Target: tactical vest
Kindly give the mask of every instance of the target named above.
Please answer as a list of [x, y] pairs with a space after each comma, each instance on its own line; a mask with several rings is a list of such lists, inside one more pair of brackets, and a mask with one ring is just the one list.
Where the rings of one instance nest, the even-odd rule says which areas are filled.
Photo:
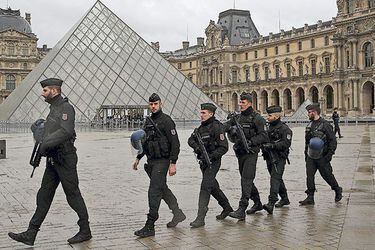
[[240, 115], [239, 118], [239, 122], [243, 129], [246, 139], [249, 140], [257, 133], [256, 128], [256, 126], [254, 121], [255, 117], [260, 114], [258, 114], [254, 112], [251, 115], [247, 116]]
[[[273, 128], [271, 131], [269, 124], [267, 127], [267, 132], [270, 142], [277, 142], [281, 140], [282, 138], [282, 134], [281, 136], [280, 130], [282, 126], [286, 126], [284, 122], [283, 122], [281, 126], [277, 128]], [[290, 152], [289, 148], [283, 151], [278, 151], [277, 153], [280, 157], [285, 159], [289, 157], [288, 156]]]
[[216, 121], [213, 121], [212, 123], [206, 126], [204, 126], [200, 127], [199, 131], [199, 135], [200, 134], [205, 147], [207, 152], [209, 154], [215, 151], [217, 145], [216, 140], [216, 139], [214, 136], [215, 125]]
[[[144, 129], [146, 133], [146, 139], [144, 145], [144, 149], [146, 154], [149, 158], [154, 159], [169, 158], [170, 154], [170, 145], [167, 138], [165, 134], [161, 134], [164, 132], [159, 128], [158, 124], [154, 123], [158, 126], [159, 130], [152, 125], [147, 119], [145, 124]], [[161, 124], [164, 122], [160, 121], [157, 123]]]
[[305, 131], [306, 139], [307, 137], [306, 143], [308, 144], [311, 138], [317, 137], [323, 140], [326, 145], [327, 139], [326, 141], [326, 136], [324, 132], [324, 122], [320, 122], [313, 130], [312, 127], [312, 122], [310, 122], [306, 128]]

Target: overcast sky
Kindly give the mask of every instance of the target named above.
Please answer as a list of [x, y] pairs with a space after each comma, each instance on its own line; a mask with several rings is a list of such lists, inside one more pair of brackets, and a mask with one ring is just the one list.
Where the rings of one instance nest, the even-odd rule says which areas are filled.
[[[204, 31], [211, 19], [217, 22], [219, 13], [225, 10], [233, 8], [234, 0], [101, 0], [108, 7], [148, 42], [160, 41], [161, 51], [180, 49], [183, 40], [189, 39], [191, 45], [196, 44], [196, 37], [201, 36], [205, 37]], [[279, 28], [278, 21], [280, 12], [281, 29], [289, 30], [293, 27], [302, 27], [305, 23], [314, 24], [319, 20], [326, 21], [337, 15], [336, 0], [235, 0], [236, 9], [249, 10], [253, 21], [261, 34], [266, 36], [270, 32], [277, 33]], [[31, 14], [32, 29], [39, 39], [38, 46], [45, 44], [52, 48], [64, 35], [97, 0], [0, 0], [1, 9], [7, 7], [7, 2], [12, 9], [20, 9], [22, 17], [26, 11]]]

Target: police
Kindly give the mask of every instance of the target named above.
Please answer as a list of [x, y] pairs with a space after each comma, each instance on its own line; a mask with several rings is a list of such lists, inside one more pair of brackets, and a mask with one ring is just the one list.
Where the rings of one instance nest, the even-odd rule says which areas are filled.
[[343, 135], [342, 137], [339, 125], [340, 117], [337, 111], [337, 108], [335, 108], [332, 115], [332, 119], [334, 123], [334, 130], [335, 136], [337, 132], [339, 136], [339, 138], [343, 138]]
[[40, 188], [37, 195], [37, 208], [29, 224], [28, 230], [18, 234], [10, 232], [8, 235], [14, 240], [21, 242], [28, 245], [33, 245], [38, 231], [47, 214], [53, 199], [56, 189], [61, 181], [61, 183], [69, 205], [77, 214], [79, 218], [78, 223], [80, 228], [78, 233], [67, 241], [71, 244], [82, 242], [92, 238], [88, 218], [89, 220], [87, 209], [78, 185], [77, 164], [77, 158], [76, 149], [74, 146], [74, 142], [76, 135], [74, 128], [75, 124], [75, 112], [73, 106], [69, 104], [68, 99], [61, 96], [61, 88], [63, 81], [55, 78], [49, 78], [40, 82], [43, 89], [42, 95], [50, 105], [50, 112], [46, 119], [44, 136], [40, 147], [40, 151], [42, 155], [47, 157], [46, 163], [46, 167]]
[[[253, 207], [247, 211], [248, 214], [252, 214], [263, 209], [262, 204], [260, 200], [259, 193], [253, 182], [256, 174], [256, 165], [260, 149], [260, 145], [268, 141], [267, 135], [264, 129], [265, 125], [265, 120], [257, 113], [256, 113], [252, 107], [252, 97], [250, 93], [245, 93], [245, 92], [240, 95], [240, 102], [239, 104], [241, 113], [230, 117], [230, 120], [226, 124], [226, 129], [228, 133], [228, 136], [234, 144], [233, 148], [237, 157], [239, 166], [239, 170], [241, 177], [241, 196], [238, 209], [235, 211], [230, 213], [229, 216], [240, 220], [244, 220], [246, 215], [245, 211], [248, 206], [250, 197], [254, 202]], [[240, 137], [240, 133], [239, 129], [242, 129], [246, 138], [245, 139], [250, 150], [248, 153], [243, 141]], [[236, 126], [236, 120], [240, 127]]]
[[[281, 121], [281, 116], [282, 108], [279, 106], [271, 106], [266, 109], [268, 116], [267, 118], [269, 125], [267, 132], [269, 140], [269, 142], [263, 145], [263, 155], [266, 161], [268, 171], [271, 177], [270, 182], [270, 194], [268, 200], [268, 204], [263, 205], [263, 207], [269, 214], [273, 213], [274, 206], [279, 207], [290, 204], [284, 182], [282, 178], [289, 153], [289, 147], [291, 146], [292, 138], [292, 131], [286, 124]], [[278, 195], [280, 195], [281, 199], [275, 206], [275, 204], [278, 200]]]
[[320, 117], [320, 108], [319, 103], [306, 106], [310, 122], [306, 128], [305, 135], [305, 156], [307, 180], [307, 191], [306, 189], [307, 199], [300, 201], [300, 205], [314, 205], [315, 179], [315, 174], [318, 169], [323, 178], [331, 187], [331, 189], [335, 191], [335, 202], [342, 200], [342, 189], [338, 184], [333, 174], [332, 170], [331, 161], [337, 146], [336, 138], [330, 123], [324, 119]]
[[[188, 139], [188, 143], [197, 155], [197, 157], [200, 161], [200, 167], [203, 175], [200, 190], [198, 206], [198, 213], [196, 219], [192, 222], [190, 224], [192, 228], [201, 227], [205, 225], [205, 217], [208, 210], [209, 199], [211, 194], [215, 198], [223, 209], [220, 215], [215, 216], [219, 220], [224, 220], [233, 210], [226, 196], [220, 188], [216, 177], [221, 165], [221, 158], [228, 150], [228, 142], [225, 136], [225, 132], [223, 124], [216, 119], [214, 115], [217, 107], [211, 103], [203, 103], [201, 106], [201, 124]], [[209, 162], [205, 162], [202, 150], [207, 152]], [[196, 137], [201, 137], [201, 142], [200, 140]]]
[[163, 113], [161, 107], [161, 98], [154, 92], [149, 98], [149, 106], [152, 112], [151, 116], [146, 119], [144, 127], [146, 137], [142, 144], [143, 152], [138, 154], [132, 169], [137, 170], [140, 159], [145, 155], [147, 156], [147, 164], [145, 164], [145, 170], [150, 179], [150, 183], [148, 192], [149, 212], [147, 216], [147, 220], [145, 225], [142, 229], [135, 231], [135, 235], [141, 237], [146, 237], [155, 235], [154, 225], [159, 216], [158, 211], [162, 198], [167, 204], [172, 211], [173, 215], [172, 221], [168, 222], [167, 227], [175, 227], [180, 222], [186, 219], [185, 215], [179, 207], [176, 198], [167, 185], [167, 171], [171, 177], [176, 174], [176, 164], [180, 150], [180, 144], [174, 123], [170, 116]]

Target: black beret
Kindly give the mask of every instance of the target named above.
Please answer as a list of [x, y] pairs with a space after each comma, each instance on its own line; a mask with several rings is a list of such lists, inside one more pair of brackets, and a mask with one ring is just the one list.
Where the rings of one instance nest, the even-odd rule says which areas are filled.
[[40, 82], [40, 83], [43, 88], [49, 86], [56, 86], [61, 87], [63, 82], [61, 79], [55, 78], [48, 78], [44, 80]]
[[310, 110], [319, 112], [321, 111], [320, 108], [320, 104], [318, 103], [314, 103], [309, 105], [306, 107], [307, 112], [308, 111], [310, 111]]
[[248, 100], [248, 101], [252, 102], [252, 97], [251, 93], [249, 93], [243, 92], [240, 96], [240, 100]]
[[204, 103], [202, 104], [201, 105], [201, 110], [207, 110], [213, 112], [211, 113], [215, 113], [215, 112], [217, 108], [214, 104], [210, 103]]
[[266, 112], [269, 114], [276, 113], [278, 113], [282, 112], [282, 108], [280, 106], [272, 105], [274, 106], [270, 106], [266, 108]]
[[149, 98], [149, 102], [154, 102], [161, 101], [161, 99], [159, 95], [155, 93], [153, 93]]

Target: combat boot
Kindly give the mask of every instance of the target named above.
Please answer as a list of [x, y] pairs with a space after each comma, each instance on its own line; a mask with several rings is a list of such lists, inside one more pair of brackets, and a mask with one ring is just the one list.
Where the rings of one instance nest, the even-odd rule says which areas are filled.
[[9, 232], [8, 235], [11, 238], [16, 241], [23, 243], [27, 245], [33, 246], [35, 241], [36, 236], [39, 230], [40, 229], [33, 229], [29, 228], [27, 231], [23, 232], [16, 234], [18, 233]]
[[299, 201], [300, 205], [300, 206], [309, 205], [313, 205], [315, 204], [314, 199], [314, 195], [312, 194], [308, 194], [308, 195], [305, 200]]
[[146, 237], [153, 236], [155, 235], [154, 224], [148, 223], [146, 222], [145, 226], [141, 229], [139, 230], [134, 232], [135, 235], [142, 238]]
[[338, 187], [335, 191], [335, 202], [339, 202], [342, 198], [342, 187]]
[[264, 210], [263, 209], [263, 207], [261, 202], [259, 201], [255, 201], [254, 205], [248, 210], [245, 212], [248, 214], [254, 214], [258, 211]]
[[275, 205], [276, 208], [280, 208], [286, 205], [289, 205], [290, 203], [289, 199], [288, 198], [288, 197], [284, 198], [283, 198], [277, 203]]
[[190, 223], [190, 226], [193, 228], [197, 228], [201, 227], [205, 225], [204, 217], [198, 216], [197, 217], [194, 221]]
[[245, 220], [246, 215], [245, 212], [246, 208], [240, 206], [237, 210], [229, 213], [229, 216], [233, 218], [235, 218], [239, 220]]
[[167, 223], [167, 227], [169, 228], [176, 227], [178, 223], [179, 223], [185, 220], [186, 218], [185, 214], [183, 213], [181, 209], [178, 209], [177, 211], [173, 213], [173, 217], [171, 221]]
[[80, 226], [79, 232], [74, 236], [70, 238], [67, 240], [69, 244], [75, 244], [90, 240], [92, 237], [90, 228], [88, 222], [85, 223], [81, 225]]
[[272, 202], [268, 202], [268, 204], [264, 204], [263, 207], [263, 209], [267, 211], [269, 215], [270, 214], [273, 214], [274, 204], [276, 203]]
[[232, 211], [233, 213], [233, 208], [231, 207], [227, 207], [229, 208], [224, 208], [222, 212], [220, 213], [222, 214], [217, 215], [216, 218], [218, 220], [224, 220]]

